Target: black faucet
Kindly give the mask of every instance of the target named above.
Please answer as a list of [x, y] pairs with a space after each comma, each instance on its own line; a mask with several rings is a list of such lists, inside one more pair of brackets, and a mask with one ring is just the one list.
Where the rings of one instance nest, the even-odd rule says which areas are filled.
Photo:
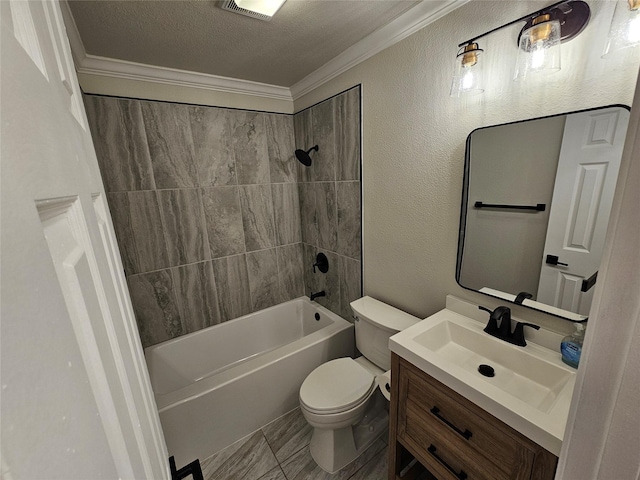
[[319, 297], [325, 297], [326, 295], [325, 291], [323, 289], [322, 291], [315, 293], [311, 293], [309, 297], [311, 301], [315, 301], [313, 300]]
[[[498, 306], [494, 311], [479, 305], [479, 309], [486, 311], [491, 315], [484, 331], [488, 334], [507, 342], [519, 346], [526, 346], [526, 342], [524, 336], [524, 327], [527, 326], [538, 330], [540, 327], [534, 324], [523, 322], [517, 322], [515, 329], [511, 332], [511, 312], [509, 308], [505, 306]], [[498, 327], [498, 321], [500, 321], [500, 325]]]

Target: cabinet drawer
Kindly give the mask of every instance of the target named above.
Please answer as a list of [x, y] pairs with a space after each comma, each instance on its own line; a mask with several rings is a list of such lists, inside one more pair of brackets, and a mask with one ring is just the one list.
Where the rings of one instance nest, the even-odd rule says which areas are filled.
[[[469, 479], [478, 478], [514, 480], [512, 479], [529, 478], [536, 453], [537, 446], [494, 418], [485, 413], [481, 416], [477, 406], [423, 373], [414, 371], [415, 367], [405, 362], [401, 362], [399, 380], [400, 396], [403, 400], [398, 413], [398, 437], [421, 447], [426, 451], [426, 458], [432, 466], [434, 462], [447, 465], [455, 472], [465, 471]], [[435, 452], [428, 451], [431, 446], [435, 447]]]

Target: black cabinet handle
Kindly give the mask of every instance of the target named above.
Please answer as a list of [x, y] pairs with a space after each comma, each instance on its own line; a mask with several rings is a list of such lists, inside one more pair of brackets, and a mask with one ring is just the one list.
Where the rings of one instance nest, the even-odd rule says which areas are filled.
[[430, 411], [431, 413], [461, 436], [467, 440], [468, 440], [472, 437], [472, 433], [467, 428], [463, 431], [458, 428], [453, 424], [442, 416], [438, 407], [434, 406]]
[[441, 464], [455, 476], [459, 479], [463, 480], [467, 479], [467, 474], [462, 470], [458, 473], [446, 462], [436, 453], [437, 449], [432, 443], [428, 448], [428, 452]]
[[488, 204], [481, 201], [477, 201], [474, 203], [474, 207], [479, 209], [484, 208], [506, 209], [525, 210], [541, 211], [545, 211], [546, 207], [546, 204], [526, 205], [497, 204]]
[[566, 263], [559, 262], [559, 257], [555, 255], [547, 255], [546, 258], [546, 263], [551, 265], [570, 266]]

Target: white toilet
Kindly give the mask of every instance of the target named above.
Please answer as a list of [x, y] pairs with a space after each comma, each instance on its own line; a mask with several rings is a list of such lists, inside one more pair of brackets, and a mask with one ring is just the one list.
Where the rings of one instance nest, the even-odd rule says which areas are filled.
[[356, 346], [363, 356], [353, 359], [349, 357], [336, 359], [319, 366], [308, 375], [300, 389], [300, 402], [301, 410], [308, 423], [314, 428], [310, 449], [313, 458], [322, 469], [333, 474], [354, 460], [379, 437], [387, 431], [388, 422], [387, 401], [377, 386], [376, 378], [390, 369], [390, 353], [388, 342], [390, 336], [416, 323], [419, 319], [366, 295], [350, 304], [355, 317], [355, 330]]

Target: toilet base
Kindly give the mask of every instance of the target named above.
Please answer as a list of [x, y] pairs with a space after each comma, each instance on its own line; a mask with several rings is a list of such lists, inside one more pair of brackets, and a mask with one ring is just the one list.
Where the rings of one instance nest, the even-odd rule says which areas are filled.
[[387, 432], [389, 417], [383, 402], [373, 401], [374, 405], [365, 415], [361, 421], [354, 425], [338, 429], [328, 429], [314, 428], [313, 434], [310, 444], [310, 452], [316, 463], [325, 471], [331, 474], [335, 473], [356, 459], [379, 438]]

